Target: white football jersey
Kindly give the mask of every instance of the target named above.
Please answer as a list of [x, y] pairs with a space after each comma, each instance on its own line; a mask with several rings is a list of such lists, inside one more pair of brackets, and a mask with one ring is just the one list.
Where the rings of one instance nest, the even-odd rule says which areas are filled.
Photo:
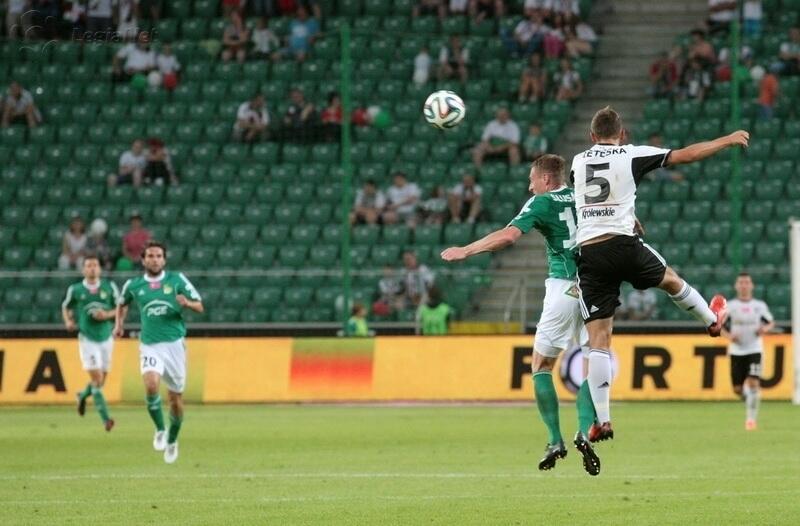
[[666, 164], [671, 150], [649, 146], [596, 144], [589, 149], [576, 155], [573, 159], [570, 176], [574, 186], [577, 217], [577, 235], [576, 240], [579, 245], [584, 242], [599, 236], [607, 234], [634, 236], [636, 188], [645, 174]]
[[729, 355], [745, 355], [763, 352], [763, 339], [757, 332], [763, 325], [773, 321], [773, 317], [766, 303], [757, 299], [745, 300], [733, 299], [727, 302], [728, 316], [726, 327], [731, 334], [737, 338], [738, 342], [731, 342], [729, 348]]

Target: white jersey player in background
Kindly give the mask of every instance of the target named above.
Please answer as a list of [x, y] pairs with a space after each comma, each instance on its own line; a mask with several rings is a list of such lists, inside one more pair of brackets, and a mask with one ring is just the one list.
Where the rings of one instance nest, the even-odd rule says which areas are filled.
[[674, 150], [623, 143], [626, 135], [619, 115], [609, 106], [595, 113], [591, 123], [592, 147], [574, 156], [571, 175], [574, 185], [577, 216], [578, 272], [578, 284], [582, 313], [589, 335], [590, 345], [588, 379], [590, 390], [602, 428], [611, 435], [609, 392], [612, 379], [610, 353], [614, 313], [619, 304], [620, 286], [624, 280], [640, 290], [657, 287], [667, 292], [675, 304], [701, 321], [711, 336], [719, 336], [725, 317], [725, 298], [716, 295], [709, 306], [700, 294], [667, 265], [665, 259], [635, 234], [635, 204], [637, 187], [646, 173], [661, 167], [700, 161], [730, 146], [748, 146], [749, 134], [745, 131], [738, 131], [724, 137]]
[[735, 284], [737, 298], [728, 302], [728, 318], [722, 331], [722, 336], [730, 340], [728, 351], [730, 357], [732, 386], [736, 394], [743, 397], [746, 407], [746, 417], [745, 426], [746, 430], [755, 430], [760, 400], [760, 381], [763, 351], [763, 335], [773, 329], [775, 325], [772, 315], [766, 303], [753, 297], [754, 285], [750, 274], [743, 272], [738, 275]]

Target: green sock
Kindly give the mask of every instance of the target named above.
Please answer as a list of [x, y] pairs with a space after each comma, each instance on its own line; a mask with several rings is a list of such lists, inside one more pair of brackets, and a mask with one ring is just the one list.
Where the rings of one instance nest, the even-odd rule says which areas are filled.
[[100, 415], [101, 418], [104, 423], [110, 419], [107, 406], [104, 396], [100, 387], [92, 387], [92, 394], [95, 407]]
[[175, 443], [181, 427], [182, 421], [182, 416], [177, 416], [171, 413], [170, 414], [170, 426], [168, 434], [168, 443], [170, 444]]
[[146, 396], [147, 408], [148, 412], [158, 431], [164, 431], [165, 428], [161, 403], [161, 398], [159, 394]]
[[560, 430], [558, 400], [552, 378], [552, 373], [548, 371], [541, 371], [533, 374], [535, 396], [538, 409], [542, 419], [548, 429], [549, 435], [549, 444], [557, 444], [563, 439]]
[[92, 393], [92, 388], [93, 386], [91, 382], [86, 385], [86, 386], [84, 390], [79, 393], [81, 400], [84, 400], [89, 397]]
[[596, 414], [593, 402], [591, 396], [587, 380], [584, 380], [579, 389], [576, 396], [576, 401], [578, 420], [578, 428], [583, 434], [588, 435], [589, 429], [596, 419]]

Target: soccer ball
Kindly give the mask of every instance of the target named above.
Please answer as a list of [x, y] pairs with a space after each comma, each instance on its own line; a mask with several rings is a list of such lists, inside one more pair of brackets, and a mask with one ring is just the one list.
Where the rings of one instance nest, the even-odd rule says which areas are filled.
[[452, 128], [459, 124], [464, 118], [466, 113], [466, 108], [464, 102], [455, 92], [446, 90], [441, 90], [433, 93], [427, 98], [424, 104], [423, 111], [424, 116], [427, 122], [440, 129], [445, 129]]

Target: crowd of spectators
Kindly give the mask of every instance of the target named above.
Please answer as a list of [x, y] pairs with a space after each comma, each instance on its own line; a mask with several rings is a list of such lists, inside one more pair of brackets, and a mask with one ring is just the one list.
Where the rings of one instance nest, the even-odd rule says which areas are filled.
[[135, 187], [155, 185], [157, 186], [176, 185], [179, 181], [173, 167], [169, 150], [161, 139], [152, 136], [145, 141], [139, 138], [133, 141], [130, 149], [122, 153], [119, 159], [117, 172], [109, 175], [107, 180], [110, 187], [128, 185]]
[[131, 270], [139, 267], [141, 253], [144, 247], [152, 238], [150, 231], [144, 227], [143, 219], [139, 213], [134, 211], [129, 217], [130, 226], [123, 236], [120, 246], [116, 249], [110, 246], [107, 238], [108, 226], [105, 220], [101, 218], [97, 218], [92, 221], [87, 231], [83, 218], [76, 216], [72, 217], [63, 235], [61, 253], [58, 260], [58, 267], [62, 270], [80, 270], [85, 257], [90, 254], [98, 257], [102, 267], [107, 270]]

